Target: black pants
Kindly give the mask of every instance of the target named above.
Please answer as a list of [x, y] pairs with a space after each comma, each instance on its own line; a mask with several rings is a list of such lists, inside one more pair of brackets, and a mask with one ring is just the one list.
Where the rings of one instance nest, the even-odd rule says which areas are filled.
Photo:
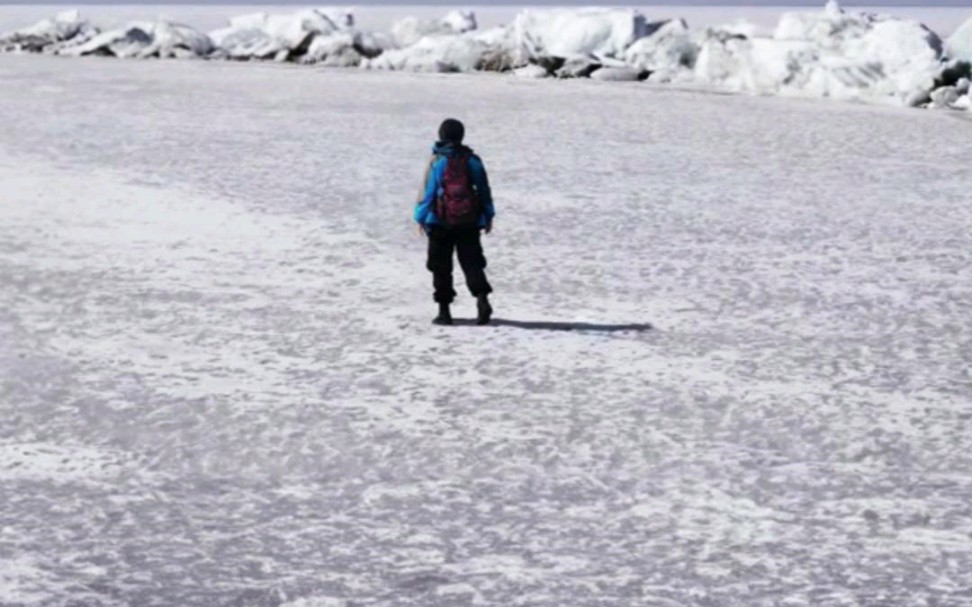
[[448, 230], [434, 226], [429, 232], [429, 243], [427, 269], [433, 273], [434, 297], [436, 302], [448, 304], [454, 300], [456, 293], [453, 287], [453, 251], [456, 251], [468, 287], [473, 296], [487, 295], [493, 291], [486, 277], [485, 270], [487, 264], [482, 248], [479, 229]]

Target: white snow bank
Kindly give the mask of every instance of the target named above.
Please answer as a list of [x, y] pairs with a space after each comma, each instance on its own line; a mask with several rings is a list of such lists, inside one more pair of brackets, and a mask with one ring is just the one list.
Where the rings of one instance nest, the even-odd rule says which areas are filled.
[[603, 67], [602, 63], [594, 59], [583, 57], [577, 57], [575, 58], [567, 59], [560, 68], [555, 71], [555, 75], [561, 78], [571, 78], [590, 77], [594, 72]]
[[619, 57], [638, 39], [648, 34], [649, 30], [644, 16], [632, 10], [587, 9], [573, 10], [561, 9], [557, 10], [525, 10], [518, 15], [513, 24], [514, 38], [518, 55], [523, 63], [538, 57], [551, 56], [568, 58], [576, 56]]
[[370, 69], [401, 70], [421, 72], [461, 72], [472, 71], [480, 68], [490, 47], [470, 35], [440, 35], [426, 36], [407, 48], [389, 50], [374, 58], [362, 63], [362, 67]]
[[972, 61], [972, 19], [959, 29], [945, 45], [935, 33], [916, 21], [844, 10], [833, 0], [821, 11], [784, 13], [772, 35], [761, 35], [757, 28], [743, 21], [695, 32], [683, 19], [649, 22], [635, 10], [593, 9], [522, 10], [511, 25], [479, 31], [474, 13], [455, 10], [434, 21], [408, 18], [396, 22], [388, 35], [357, 32], [351, 10], [335, 8], [307, 9], [288, 14], [253, 13], [230, 19], [228, 26], [205, 35], [187, 26], [163, 22], [134, 24], [100, 34], [74, 10], [0, 37], [0, 51], [51, 52], [68, 55], [106, 55], [120, 57], [200, 57], [243, 60], [260, 59], [344, 67], [432, 72], [505, 71], [522, 68], [517, 75], [597, 78], [603, 80], [642, 78], [651, 73], [652, 80], [685, 82], [750, 93], [896, 101], [913, 106], [962, 107], [968, 95], [955, 87], [959, 79], [972, 75], [963, 60]]
[[547, 69], [535, 64], [530, 64], [513, 70], [514, 75], [518, 77], [532, 79], [537, 79], [546, 78], [550, 75]]
[[332, 35], [314, 37], [305, 54], [298, 59], [298, 63], [307, 64], [315, 63], [328, 67], [354, 67], [360, 65], [363, 60], [380, 55], [389, 44], [373, 35], [354, 32], [340, 32]]
[[970, 18], [946, 41], [946, 50], [949, 57], [955, 59], [966, 61], [972, 61], [972, 18]]
[[226, 58], [237, 60], [262, 59], [273, 59], [281, 54], [288, 55], [288, 50], [286, 45], [259, 28], [242, 28], [230, 27], [210, 32], [210, 37], [218, 48], [221, 55]]
[[939, 37], [918, 22], [860, 13], [845, 13], [832, 1], [824, 11], [812, 13], [789, 13], [783, 16], [772, 39], [748, 37], [711, 30], [702, 37], [694, 75], [698, 82], [749, 92], [849, 99], [866, 98], [893, 98], [901, 103], [917, 90], [930, 90], [941, 67], [942, 45]]
[[608, 66], [594, 71], [590, 76], [593, 80], [610, 81], [635, 81], [644, 79], [644, 73], [640, 70], [630, 67], [612, 67]]
[[478, 29], [478, 26], [474, 11], [468, 11], [454, 10], [447, 14], [441, 21], [446, 26], [456, 33], [463, 33]]
[[306, 54], [316, 37], [350, 31], [354, 24], [353, 13], [347, 9], [316, 8], [303, 10], [290, 14], [255, 13], [232, 18], [228, 27], [210, 32], [210, 37], [223, 55], [232, 59], [264, 59], [293, 60]]
[[742, 36], [748, 38], [754, 38], [762, 36], [761, 28], [757, 25], [745, 19], [738, 19], [716, 27], [714, 29], [728, 33]]
[[490, 46], [512, 50], [514, 45], [514, 38], [511, 28], [503, 26], [482, 30], [476, 30], [467, 34], [482, 43]]
[[624, 53], [625, 62], [636, 68], [658, 72], [672, 73], [681, 69], [690, 68], [694, 65], [699, 49], [698, 45], [694, 42], [687, 23], [683, 20], [679, 19], [652, 25], [653, 32], [634, 42]]
[[213, 50], [213, 44], [209, 37], [187, 26], [163, 21], [156, 22], [132, 23], [125, 27], [98, 34], [83, 44], [61, 49], [57, 52], [63, 55], [77, 56], [98, 55], [126, 58], [183, 58], [204, 57]]
[[279, 14], [257, 13], [239, 16], [230, 20], [230, 27], [240, 29], [259, 29], [271, 36], [291, 46], [295, 46], [301, 43], [308, 33], [321, 34], [330, 34], [338, 31], [350, 29], [354, 24], [353, 13], [347, 9], [313, 8], [290, 14]]
[[877, 16], [863, 13], [857, 14], [847, 14], [837, 3], [830, 2], [823, 11], [809, 12], [789, 12], [782, 15], [772, 38], [779, 40], [813, 41], [823, 47], [836, 48], [844, 39], [858, 37], [864, 34], [877, 18]]
[[407, 17], [398, 21], [393, 25], [391, 34], [394, 41], [398, 47], [403, 48], [415, 44], [424, 37], [433, 35], [458, 34], [476, 30], [477, 24], [474, 12], [454, 10], [440, 20], [424, 20], [413, 17]]
[[97, 34], [97, 30], [88, 21], [81, 18], [79, 11], [74, 10], [60, 12], [53, 19], [45, 19], [33, 25], [15, 31], [0, 35], [0, 51], [7, 52], [33, 52], [50, 51], [55, 47], [69, 43], [79, 43], [91, 38]]
[[369, 69], [400, 70], [423, 72], [464, 72], [489, 68], [487, 64], [494, 65], [496, 70], [507, 69], [509, 61], [499, 55], [491, 60], [486, 56], [491, 52], [503, 54], [504, 41], [509, 39], [503, 27], [482, 32], [478, 31], [474, 13], [465, 11], [452, 11], [439, 20], [423, 20], [408, 18], [396, 22], [392, 28], [391, 41], [397, 48], [388, 49], [362, 63], [362, 67]]
[[963, 96], [967, 96], [968, 90], [968, 85], [966, 84], [963, 90], [956, 86], [947, 86], [941, 87], [933, 91], [930, 95], [932, 106], [936, 108], [943, 108], [954, 107], [959, 103]]

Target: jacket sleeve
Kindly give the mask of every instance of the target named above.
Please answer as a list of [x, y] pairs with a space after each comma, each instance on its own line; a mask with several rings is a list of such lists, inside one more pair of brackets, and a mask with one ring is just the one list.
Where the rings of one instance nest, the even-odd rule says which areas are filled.
[[474, 156], [470, 165], [471, 176], [483, 208], [483, 212], [487, 220], [491, 220], [495, 215], [495, 210], [487, 173], [483, 162], [478, 156]]
[[426, 163], [422, 182], [418, 194], [417, 201], [420, 202], [425, 198], [428, 182], [431, 175], [432, 168], [436, 159], [434, 154]]
[[424, 191], [422, 197], [416, 204], [413, 215], [413, 219], [418, 223], [422, 225], [428, 225], [434, 222], [434, 203], [440, 186], [441, 172], [437, 166], [437, 159], [433, 157], [426, 172], [426, 177]]

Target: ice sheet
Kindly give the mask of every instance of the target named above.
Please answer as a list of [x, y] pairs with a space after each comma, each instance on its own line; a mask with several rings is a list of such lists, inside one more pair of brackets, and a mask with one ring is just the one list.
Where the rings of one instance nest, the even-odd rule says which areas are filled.
[[[972, 227], [967, 159], [970, 123], [947, 114], [818, 102], [703, 94], [637, 84], [542, 82], [479, 75], [445, 77], [210, 62], [145, 62], [0, 56], [0, 182], [0, 603], [19, 605], [236, 605], [261, 606], [666, 605], [731, 607], [966, 604], [972, 525], [972, 327]], [[406, 219], [438, 121], [452, 114], [466, 121], [469, 140], [489, 168], [499, 216], [486, 244], [497, 326], [436, 328], [423, 244]], [[463, 293], [454, 312], [470, 318], [474, 302]]]

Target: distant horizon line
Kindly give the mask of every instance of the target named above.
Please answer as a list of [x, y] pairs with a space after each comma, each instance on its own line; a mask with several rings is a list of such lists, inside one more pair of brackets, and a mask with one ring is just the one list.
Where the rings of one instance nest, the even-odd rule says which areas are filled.
[[[248, 5], [271, 6], [333, 6], [388, 7], [454, 7], [459, 8], [531, 6], [662, 6], [763, 8], [805, 8], [824, 7], [825, 1], [802, 0], [793, 4], [771, 0], [767, 2], [745, 2], [701, 0], [668, 1], [636, 0], [623, 0], [619, 2], [601, 3], [580, 0], [524, 2], [508, 0], [462, 3], [446, 1], [402, 2], [372, 1], [343, 2], [339, 0], [320, 2], [293, 0], [276, 1], [272, 0], [153, 0], [145, 2], [130, 1], [90, 0], [75, 2], [56, 0], [37, 0], [30, 2], [22, 0], [0, 0], [0, 6], [141, 6], [243, 6]], [[842, 6], [855, 7], [924, 8], [972, 8], [972, 0], [965, 0], [937, 3], [923, 3], [912, 0], [903, 3], [895, 0], [852, 0], [839, 2]]]

